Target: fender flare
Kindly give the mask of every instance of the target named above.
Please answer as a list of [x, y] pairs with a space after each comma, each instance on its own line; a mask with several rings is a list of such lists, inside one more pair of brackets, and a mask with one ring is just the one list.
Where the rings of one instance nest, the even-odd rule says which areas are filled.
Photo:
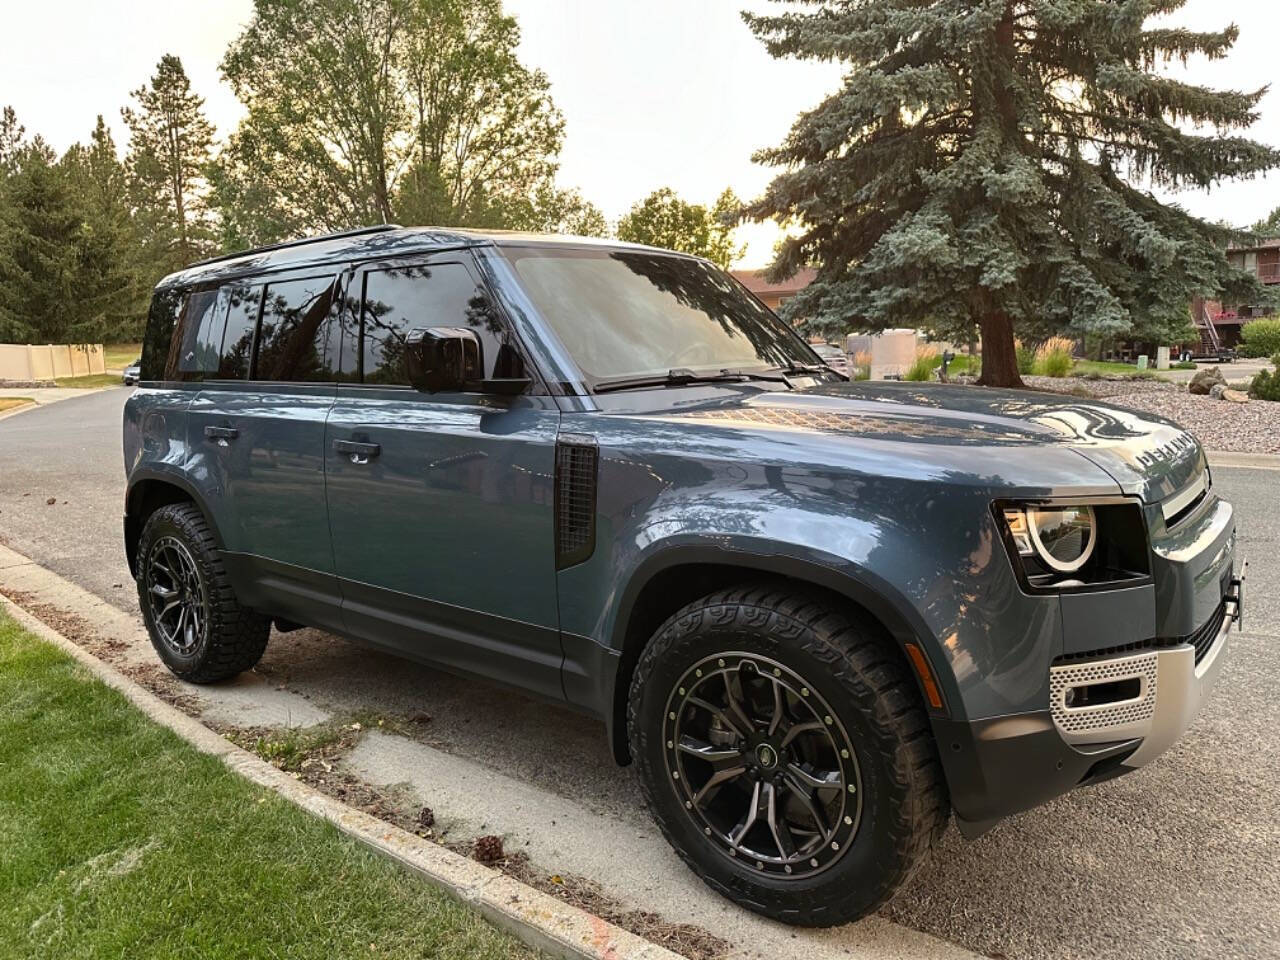
[[138, 492], [144, 485], [153, 483], [178, 489], [200, 509], [219, 549], [224, 549], [224, 542], [221, 534], [213, 520], [213, 516], [204, 498], [179, 469], [158, 469], [153, 466], [136, 470], [129, 476], [125, 498], [124, 531], [127, 561], [132, 574], [137, 575], [136, 564], [136, 549], [141, 530], [136, 518], [131, 519], [131, 507]]
[[630, 670], [624, 659], [628, 631], [639, 597], [658, 574], [680, 566], [705, 565], [740, 568], [745, 578], [754, 575], [772, 575], [810, 584], [839, 595], [863, 607], [882, 624], [898, 646], [923, 698], [924, 689], [904, 645], [914, 643], [923, 653], [942, 693], [943, 710], [929, 710], [931, 718], [952, 717], [952, 707], [961, 703], [959, 691], [943, 649], [918, 612], [896, 587], [866, 568], [826, 552], [807, 547], [778, 543], [770, 544], [768, 550], [761, 553], [759, 541], [748, 547], [735, 548], [722, 539], [710, 544], [704, 538], [694, 538], [687, 542], [662, 546], [650, 554], [632, 571], [618, 604], [605, 644], [616, 669], [600, 681], [603, 688], [599, 694], [615, 759], [627, 763], [625, 724], [625, 690], [618, 687], [624, 669]]

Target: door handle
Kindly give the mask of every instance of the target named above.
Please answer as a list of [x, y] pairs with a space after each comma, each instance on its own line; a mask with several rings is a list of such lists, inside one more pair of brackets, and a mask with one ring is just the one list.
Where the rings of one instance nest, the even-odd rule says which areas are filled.
[[380, 444], [340, 439], [334, 441], [333, 448], [336, 453], [344, 455], [354, 464], [365, 464], [380, 455]]
[[219, 441], [224, 446], [228, 440], [235, 439], [238, 435], [237, 429], [231, 427], [217, 426], [206, 426], [204, 429], [204, 434], [206, 438]]

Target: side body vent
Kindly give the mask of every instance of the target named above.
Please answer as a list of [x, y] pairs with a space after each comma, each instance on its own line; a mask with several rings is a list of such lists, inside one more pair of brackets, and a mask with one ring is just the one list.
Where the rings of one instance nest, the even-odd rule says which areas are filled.
[[593, 436], [562, 434], [557, 441], [555, 467], [555, 517], [557, 570], [585, 561], [594, 552], [595, 536], [596, 495], [598, 464], [598, 447]]

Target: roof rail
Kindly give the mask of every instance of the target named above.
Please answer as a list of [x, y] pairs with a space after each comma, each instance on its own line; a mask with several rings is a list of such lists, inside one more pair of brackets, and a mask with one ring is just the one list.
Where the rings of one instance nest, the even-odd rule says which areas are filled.
[[296, 239], [225, 254], [192, 263], [185, 269], [212, 264], [245, 256], [326, 241], [384, 232], [401, 228], [399, 224], [387, 223], [341, 231], [310, 237]]

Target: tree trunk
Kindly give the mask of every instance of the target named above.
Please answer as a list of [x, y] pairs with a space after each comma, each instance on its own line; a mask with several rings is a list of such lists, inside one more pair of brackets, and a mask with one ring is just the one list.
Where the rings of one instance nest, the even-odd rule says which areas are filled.
[[981, 336], [982, 352], [982, 371], [977, 383], [984, 386], [1024, 388], [1018, 369], [1012, 322], [1006, 313], [998, 309], [991, 309], [978, 318]]

